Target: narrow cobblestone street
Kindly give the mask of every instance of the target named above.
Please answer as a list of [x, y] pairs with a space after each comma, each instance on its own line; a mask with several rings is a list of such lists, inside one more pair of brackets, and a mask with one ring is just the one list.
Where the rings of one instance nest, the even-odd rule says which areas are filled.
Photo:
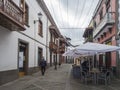
[[62, 66], [57, 68], [57, 70], [54, 70], [54, 67], [48, 68], [45, 74], [45, 76], [41, 76], [41, 74], [42, 73], [38, 72], [30, 76], [26, 76], [22, 78], [20, 78], [14, 81], [8, 83], [1, 86], [0, 85], [0, 90], [120, 90], [119, 85], [120, 87], [120, 80], [113, 80], [110, 85], [104, 86], [106, 85], [101, 85], [87, 84], [87, 85], [81, 82], [80, 79], [77, 79], [73, 78], [71, 73], [72, 65], [70, 64], [63, 64]]

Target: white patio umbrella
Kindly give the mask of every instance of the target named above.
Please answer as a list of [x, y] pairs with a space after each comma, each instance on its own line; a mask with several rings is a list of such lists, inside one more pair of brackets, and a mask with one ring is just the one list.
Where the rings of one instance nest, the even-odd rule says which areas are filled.
[[76, 57], [83, 56], [89, 56], [101, 53], [109, 52], [114, 51], [120, 50], [120, 47], [116, 46], [106, 45], [105, 44], [93, 43], [87, 42], [89, 43], [84, 44], [79, 46], [74, 49], [68, 51], [63, 54], [63, 56], [70, 56], [75, 57], [78, 56]]
[[74, 57], [87, 56], [94, 55], [95, 53], [96, 52], [82, 50], [75, 49], [71, 49], [73, 50], [70, 50], [64, 53], [63, 56], [69, 56]]
[[74, 49], [72, 50], [70, 50], [64, 53], [63, 56], [69, 56], [77, 58], [78, 57], [82, 54], [78, 53], [77, 54], [75, 49]]
[[94, 53], [92, 52], [97, 53], [101, 53], [115, 51], [120, 50], [120, 47], [116, 46], [106, 45], [105, 44], [93, 43], [87, 42], [89, 43], [86, 43], [75, 48], [79, 51], [79, 50], [82, 51], [80, 50], [87, 51], [90, 53]]
[[120, 47], [116, 46], [106, 45], [105, 44], [93, 43], [88, 42], [88, 43], [81, 45], [77, 47], [76, 48], [77, 51], [82, 51], [80, 50], [86, 51], [91, 54], [95, 54], [93, 55], [107, 52], [117, 51], [120, 50]]
[[74, 57], [85, 56], [89, 56], [101, 53], [110, 52], [120, 50], [120, 47], [116, 46], [106, 45], [105, 44], [93, 43], [88, 42], [88, 43], [83, 44], [79, 46], [72, 50], [70, 50], [64, 53], [63, 56], [70, 56]]

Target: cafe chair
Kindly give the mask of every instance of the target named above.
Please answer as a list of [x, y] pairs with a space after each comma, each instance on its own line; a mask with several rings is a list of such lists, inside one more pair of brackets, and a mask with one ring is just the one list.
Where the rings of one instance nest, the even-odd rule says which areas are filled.
[[81, 72], [81, 76], [82, 82], [84, 82], [86, 84], [89, 82], [87, 81], [92, 81], [93, 80], [93, 76], [91, 74], [87, 73], [84, 71]]
[[100, 81], [104, 81], [105, 85], [109, 84], [110, 82], [110, 75], [111, 75], [110, 71], [105, 71], [107, 72], [103, 72], [99, 73], [97, 80], [98, 78], [98, 83]]

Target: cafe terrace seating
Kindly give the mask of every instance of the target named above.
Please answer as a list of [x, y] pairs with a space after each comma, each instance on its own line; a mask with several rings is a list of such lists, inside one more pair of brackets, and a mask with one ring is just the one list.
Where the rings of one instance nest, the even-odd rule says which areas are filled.
[[84, 71], [81, 72], [81, 77], [82, 83], [83, 81], [86, 85], [88, 81], [93, 81], [93, 77], [92, 74], [88, 73], [87, 73]]
[[81, 79], [83, 83], [88, 84], [89, 81], [90, 83], [90, 81], [95, 84], [99, 84], [101, 81], [102, 85], [104, 82], [105, 85], [110, 84], [111, 76], [111, 71], [108, 70], [104, 71], [99, 71], [99, 70], [95, 68], [90, 71], [89, 72], [81, 71]]

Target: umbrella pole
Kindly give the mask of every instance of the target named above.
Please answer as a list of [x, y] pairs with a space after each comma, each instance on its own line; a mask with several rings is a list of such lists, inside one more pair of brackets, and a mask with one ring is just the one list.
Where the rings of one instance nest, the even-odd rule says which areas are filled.
[[80, 71], [81, 69], [80, 74], [82, 80], [82, 66], [81, 62], [82, 58], [80, 61]]
[[88, 57], [89, 63], [89, 72], [90, 70], [90, 56]]
[[97, 61], [98, 60], [97, 66], [99, 69], [99, 54], [97, 54], [97, 59], [98, 57]]
[[93, 69], [94, 67], [94, 54], [93, 56]]

